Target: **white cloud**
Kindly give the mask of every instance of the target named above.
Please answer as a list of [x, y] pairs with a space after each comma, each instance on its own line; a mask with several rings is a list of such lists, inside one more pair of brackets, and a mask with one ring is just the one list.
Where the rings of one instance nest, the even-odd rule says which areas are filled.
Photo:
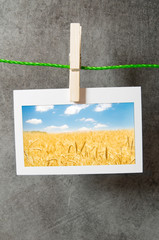
[[42, 112], [46, 112], [50, 110], [54, 109], [54, 105], [51, 105], [47, 106], [36, 106], [36, 111]]
[[76, 104], [78, 105], [72, 105], [66, 108], [65, 112], [63, 113], [67, 115], [72, 115], [77, 114], [82, 110], [88, 107], [90, 105], [84, 104], [85, 105], [80, 105]]
[[52, 125], [45, 128], [44, 129], [45, 131], [50, 132], [57, 132], [61, 130], [65, 130], [69, 128], [68, 125], [64, 124], [66, 125], [58, 126], [56, 126]]
[[97, 112], [99, 112], [107, 110], [112, 107], [112, 104], [108, 103], [110, 104], [98, 104], [95, 108], [94, 110]]
[[79, 131], [89, 131], [90, 129], [86, 127], [82, 127], [77, 130]]
[[94, 128], [96, 128], [96, 129], [108, 127], [106, 124], [103, 124], [99, 123], [95, 125]]
[[78, 119], [81, 121], [85, 121], [86, 118], [80, 118], [82, 119]]
[[41, 124], [42, 122], [42, 120], [40, 119], [30, 119], [26, 121], [26, 123], [35, 124]]
[[80, 121], [90, 122], [94, 123], [92, 122], [96, 122], [94, 119], [90, 118], [81, 118]]

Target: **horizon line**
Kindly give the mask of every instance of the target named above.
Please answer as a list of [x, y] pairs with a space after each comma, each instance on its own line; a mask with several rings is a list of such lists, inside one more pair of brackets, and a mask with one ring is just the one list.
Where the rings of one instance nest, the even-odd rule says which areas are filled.
[[81, 130], [71, 131], [57, 132], [52, 132], [42, 131], [38, 130], [40, 131], [36, 130], [38, 131], [34, 130], [23, 130], [23, 132], [38, 132], [52, 134], [58, 134], [69, 133], [73, 133], [77, 132], [75, 133], [90, 132], [94, 132], [101, 131], [99, 132], [107, 131], [111, 131], [126, 130], [135, 130], [135, 128], [131, 127], [133, 128], [121, 128], [113, 129], [109, 129], [105, 130], [107, 129], [101, 130], [87, 130], [79, 131]]

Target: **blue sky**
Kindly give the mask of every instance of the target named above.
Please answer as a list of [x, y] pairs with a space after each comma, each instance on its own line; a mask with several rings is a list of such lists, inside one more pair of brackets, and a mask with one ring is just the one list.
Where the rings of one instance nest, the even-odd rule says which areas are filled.
[[134, 103], [116, 103], [110, 104], [86, 104], [60, 105], [38, 106], [22, 106], [23, 128], [24, 131], [34, 131], [57, 132], [83, 131], [96, 130], [104, 130], [123, 129], [134, 128]]

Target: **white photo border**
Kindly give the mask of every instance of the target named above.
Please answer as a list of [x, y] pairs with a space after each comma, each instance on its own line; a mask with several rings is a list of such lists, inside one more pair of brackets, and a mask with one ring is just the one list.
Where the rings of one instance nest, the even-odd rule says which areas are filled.
[[111, 88], [89, 88], [81, 89], [81, 93], [82, 92], [86, 93], [81, 97], [85, 100], [81, 99], [81, 103], [89, 104], [98, 103], [116, 103], [133, 102], [134, 104], [135, 145], [135, 164], [125, 165], [108, 165], [86, 166], [64, 166], [30, 167], [24, 167], [23, 137], [22, 108], [22, 106], [32, 105], [73, 104], [69, 99], [69, 89], [61, 89], [21, 90], [13, 90], [14, 100], [14, 118], [15, 140], [16, 162], [16, 169], [17, 175], [50, 175], [89, 174], [100, 174], [135, 173], [139, 173], [143, 172], [143, 164], [142, 141], [142, 119], [141, 96], [141, 87], [113, 87]]

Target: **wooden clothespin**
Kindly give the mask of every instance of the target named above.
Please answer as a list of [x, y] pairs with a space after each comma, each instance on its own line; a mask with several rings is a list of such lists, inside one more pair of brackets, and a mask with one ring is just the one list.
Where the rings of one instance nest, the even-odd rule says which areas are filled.
[[70, 68], [69, 79], [70, 97], [70, 101], [75, 102], [79, 102], [80, 98], [80, 77], [81, 59], [81, 27], [79, 23], [71, 23], [70, 26]]

